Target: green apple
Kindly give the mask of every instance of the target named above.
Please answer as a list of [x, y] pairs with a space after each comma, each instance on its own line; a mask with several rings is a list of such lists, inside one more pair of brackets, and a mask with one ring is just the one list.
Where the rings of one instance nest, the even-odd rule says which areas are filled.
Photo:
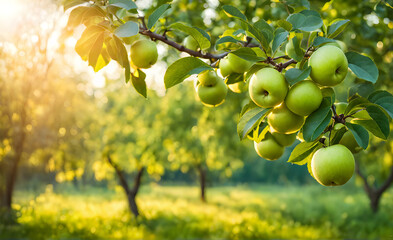
[[248, 90], [248, 86], [246, 82], [242, 81], [238, 82], [232, 84], [229, 84], [228, 87], [232, 92], [238, 93], [242, 93], [247, 91]]
[[211, 70], [206, 70], [202, 72], [198, 75], [198, 81], [201, 85], [206, 86], [212, 86], [216, 84], [220, 79], [215, 71]]
[[348, 63], [347, 59], [345, 55], [341, 49], [334, 46], [328, 45], [320, 48], [315, 51], [310, 58], [309, 63], [312, 69], [310, 75], [313, 81], [321, 85], [326, 86], [334, 86], [342, 82], [346, 76], [348, 71]]
[[297, 115], [289, 110], [283, 102], [280, 106], [276, 107], [269, 113], [268, 118], [268, 123], [273, 130], [277, 132], [285, 134], [289, 134], [294, 133], [300, 130], [304, 123], [304, 117], [302, 116]]
[[288, 90], [288, 86], [283, 75], [279, 72], [272, 68], [263, 68], [254, 74], [250, 80], [249, 89], [250, 96], [254, 103], [261, 107], [266, 108], [273, 107], [278, 105], [283, 102], [287, 94]]
[[239, 57], [232, 53], [229, 53], [228, 56], [229, 65], [233, 72], [239, 73], [243, 73], [250, 69], [253, 64], [253, 63]]
[[228, 57], [221, 59], [219, 63], [219, 67], [221, 75], [224, 77], [226, 77], [232, 73], [233, 73], [233, 71], [229, 62], [228, 58], [226, 58]]
[[340, 48], [343, 52], [347, 52], [347, 48], [346, 44], [342, 41], [339, 40], [335, 40], [335, 42], [333, 42], [325, 44], [325, 46], [329, 45], [334, 46]]
[[338, 102], [340, 103], [336, 103], [335, 106], [337, 115], [344, 114], [346, 107], [347, 109], [348, 103], [342, 102]]
[[322, 93], [320, 89], [314, 82], [307, 80], [301, 81], [292, 86], [289, 90], [285, 100], [285, 103], [289, 110], [298, 115], [303, 116], [308, 116], [317, 109], [320, 105], [322, 101], [323, 97]]
[[[292, 39], [290, 39], [286, 45], [285, 48], [285, 52], [287, 56], [297, 56], [293, 43]], [[301, 50], [304, 54], [304, 50], [302, 49]]]
[[276, 132], [271, 132], [272, 136], [276, 141], [279, 144], [284, 147], [292, 145], [296, 139], [296, 133], [290, 134], [284, 134]]
[[311, 161], [311, 165], [312, 173], [315, 178], [321, 185], [328, 186], [336, 186], [345, 184], [353, 175], [355, 165], [355, 161], [353, 155], [349, 149], [341, 144], [338, 144], [317, 150], [313, 156]]
[[122, 40], [123, 40], [125, 44], [129, 45], [140, 39], [140, 34], [135, 35], [130, 37], [123, 37]]
[[284, 151], [284, 147], [277, 143], [274, 139], [270, 133], [267, 133], [265, 137], [260, 143], [254, 142], [254, 147], [258, 155], [263, 158], [269, 160], [276, 160], [283, 155]]
[[348, 148], [352, 153], [357, 153], [361, 151], [362, 149], [363, 148], [359, 146], [352, 132], [348, 131], [346, 132], [345, 132], [340, 141], [339, 144], [341, 144]]
[[154, 64], [156, 63], [158, 58], [158, 54], [157, 50], [156, 43], [150, 40], [139, 40], [135, 42], [134, 42], [131, 47], [130, 54], [131, 60], [133, 65], [139, 68], [149, 68]]
[[227, 93], [228, 89], [223, 79], [218, 79], [216, 83], [213, 85], [207, 85], [207, 86], [200, 84], [197, 87], [197, 94], [201, 102], [205, 105], [210, 107], [214, 107], [219, 105], [223, 103], [225, 100]]
[[194, 51], [196, 51], [199, 47], [199, 45], [197, 41], [191, 36], [187, 36], [184, 40], [183, 43], [185, 47]]

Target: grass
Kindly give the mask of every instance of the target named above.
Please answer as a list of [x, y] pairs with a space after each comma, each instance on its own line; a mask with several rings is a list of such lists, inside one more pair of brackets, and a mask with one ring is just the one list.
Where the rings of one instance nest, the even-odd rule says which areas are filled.
[[368, 205], [368, 200], [362, 190], [347, 187], [335, 188], [327, 188], [316, 186], [294, 186], [288, 187], [251, 185], [253, 186], [218, 187], [208, 189], [208, 203], [202, 203], [198, 200], [198, 187], [150, 185], [142, 188], [138, 201], [142, 215], [135, 220], [129, 213], [124, 196], [121, 191], [88, 188], [79, 192], [74, 189], [53, 192], [50, 184], [44, 193], [37, 196], [25, 191], [17, 192], [15, 206], [18, 216], [18, 225], [0, 225], [0, 238], [59, 239], [219, 239], [256, 239], [277, 238], [281, 239], [294, 238], [318, 239], [323, 238], [393, 238], [393, 191], [391, 190], [382, 197], [381, 210], [378, 214], [372, 214]]

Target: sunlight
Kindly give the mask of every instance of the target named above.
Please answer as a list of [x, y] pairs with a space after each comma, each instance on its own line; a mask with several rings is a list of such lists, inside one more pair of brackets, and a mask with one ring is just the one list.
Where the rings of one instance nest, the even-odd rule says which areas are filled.
[[18, 0], [8, 1], [10, 0], [0, 0], [0, 35], [9, 34], [11, 30], [12, 31], [15, 30], [15, 25], [10, 23], [17, 21], [18, 15], [22, 12], [23, 8], [24, 8], [22, 3]]

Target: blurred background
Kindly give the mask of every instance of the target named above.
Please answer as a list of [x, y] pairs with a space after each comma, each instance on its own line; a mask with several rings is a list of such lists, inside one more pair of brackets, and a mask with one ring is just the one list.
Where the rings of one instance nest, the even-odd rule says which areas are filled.
[[[355, 175], [345, 186], [332, 188], [319, 185], [309, 174], [306, 167], [286, 163], [293, 145], [279, 160], [272, 162], [260, 158], [255, 152], [251, 140], [240, 141], [235, 131], [239, 112], [248, 99], [246, 94], [230, 93], [224, 104], [216, 108], [205, 108], [196, 98], [192, 79], [165, 92], [163, 78], [167, 66], [184, 55], [158, 42], [159, 62], [147, 71], [148, 99], [138, 95], [130, 84], [125, 84], [123, 70], [113, 61], [97, 73], [76, 54], [74, 47], [84, 28], [70, 29], [66, 28], [70, 9], [65, 12], [59, 0], [0, 0], [0, 239], [95, 239], [99, 238], [152, 239], [213, 239], [300, 238], [393, 238], [393, 189], [386, 184], [393, 178], [393, 133], [386, 142], [372, 137], [369, 149], [356, 155], [360, 175]], [[338, 101], [346, 101], [349, 88], [393, 90], [393, 1], [311, 1], [311, 8], [318, 11], [327, 22], [337, 18], [350, 19], [351, 23], [338, 39], [344, 41], [349, 50], [366, 53], [374, 60], [380, 72], [379, 80], [373, 87], [349, 74], [344, 83], [335, 89]], [[227, 29], [238, 29], [239, 23], [227, 17], [220, 9], [222, 5], [229, 4], [237, 7], [253, 20], [264, 19], [269, 23], [288, 17], [287, 3], [298, 1], [216, 0], [175, 0], [162, 21], [169, 24], [178, 20], [211, 32], [213, 42]], [[137, 0], [136, 4], [147, 16], [158, 6], [167, 1]], [[184, 36], [169, 36], [181, 44]]]

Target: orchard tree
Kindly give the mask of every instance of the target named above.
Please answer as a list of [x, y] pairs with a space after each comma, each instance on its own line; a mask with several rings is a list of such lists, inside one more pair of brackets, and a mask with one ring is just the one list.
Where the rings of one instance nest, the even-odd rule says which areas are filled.
[[183, 173], [195, 171], [199, 177], [200, 189], [200, 198], [204, 203], [206, 200], [206, 191], [209, 173], [220, 170], [222, 178], [231, 176], [233, 170], [238, 169], [244, 165], [240, 159], [245, 155], [246, 148], [240, 144], [236, 136], [236, 129], [232, 127], [237, 123], [233, 113], [241, 109], [241, 98], [231, 93], [231, 104], [227, 104], [220, 108], [213, 109], [207, 108], [196, 102], [193, 94], [189, 94], [193, 87], [189, 81], [181, 86], [168, 92], [162, 100], [161, 110], [158, 119], [163, 122], [165, 139], [163, 143], [168, 152], [168, 167], [171, 171], [180, 169]]
[[[286, 9], [279, 12], [278, 20], [265, 19], [257, 12], [253, 13], [248, 4], [244, 12], [232, 5], [219, 5], [220, 13], [225, 15], [231, 23], [226, 32], [211, 32], [199, 22], [196, 26], [191, 26], [176, 19], [176, 12], [170, 11], [171, 5], [160, 1], [153, 11], [147, 10], [145, 16], [134, 1], [128, 0], [111, 0], [109, 1], [67, 1], [64, 8], [73, 7], [69, 19], [69, 27], [73, 28], [82, 24], [86, 27], [75, 48], [79, 55], [97, 71], [114, 59], [124, 68], [126, 82], [131, 82], [137, 91], [146, 97], [145, 75], [142, 69], [151, 67], [157, 60], [158, 56], [155, 44], [148, 41], [160, 42], [181, 52], [189, 53], [190, 57], [183, 57], [170, 64], [164, 76], [165, 89], [169, 89], [179, 84], [193, 74], [197, 74], [196, 91], [201, 102], [210, 107], [216, 107], [224, 103], [227, 92], [225, 87], [234, 84], [248, 86], [249, 103], [241, 110], [237, 130], [240, 139], [250, 138], [254, 143], [257, 153], [265, 159], [274, 160], [281, 156], [285, 147], [293, 141], [294, 135], [302, 141], [292, 152], [288, 162], [301, 165], [307, 164], [310, 173], [321, 185], [334, 186], [345, 184], [352, 176], [355, 168], [355, 163], [352, 146], [356, 144], [362, 149], [368, 148], [370, 133], [384, 140], [388, 138], [390, 131], [389, 121], [393, 117], [392, 94], [383, 90], [377, 90], [365, 95], [361, 87], [350, 89], [346, 107], [338, 114], [335, 90], [340, 89], [346, 76], [373, 84], [378, 80], [379, 72], [374, 62], [366, 55], [353, 51], [348, 51], [344, 43], [335, 40], [351, 23], [349, 19], [322, 18], [320, 12], [313, 10], [308, 1], [266, 1], [260, 7], [274, 7]], [[127, 43], [126, 39], [134, 36], [140, 36], [139, 40], [132, 42], [130, 55], [126, 47]], [[179, 36], [191, 36], [194, 40], [179, 41]], [[323, 4], [317, 1], [322, 9], [331, 7], [331, 2]], [[387, 8], [391, 5], [382, 3]], [[255, 8], [259, 3], [253, 2]], [[173, 9], [178, 8], [173, 3]]]

